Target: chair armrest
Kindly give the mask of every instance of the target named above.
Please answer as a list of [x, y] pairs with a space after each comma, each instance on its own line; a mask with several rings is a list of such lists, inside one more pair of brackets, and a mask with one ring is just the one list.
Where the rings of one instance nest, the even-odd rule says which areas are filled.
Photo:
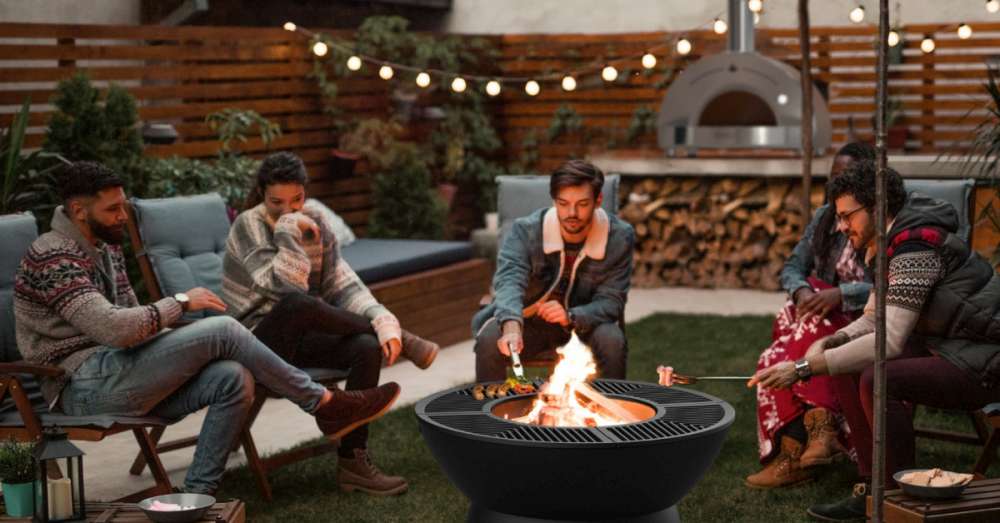
[[27, 363], [22, 361], [16, 362], [6, 362], [0, 363], [0, 375], [19, 374], [32, 374], [37, 376], [54, 377], [62, 376], [65, 372], [62, 368], [56, 366], [46, 365], [36, 365]]

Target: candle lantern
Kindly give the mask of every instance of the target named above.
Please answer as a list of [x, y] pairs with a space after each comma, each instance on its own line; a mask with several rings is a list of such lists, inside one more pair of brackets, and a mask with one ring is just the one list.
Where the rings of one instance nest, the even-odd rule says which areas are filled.
[[[67, 434], [63, 430], [56, 429], [45, 431], [41, 442], [36, 446], [35, 455], [38, 479], [35, 484], [33, 522], [79, 521], [85, 519], [86, 511], [84, 489], [82, 457], [84, 453], [69, 441]], [[50, 478], [49, 470], [60, 470], [64, 475], [60, 478]]]

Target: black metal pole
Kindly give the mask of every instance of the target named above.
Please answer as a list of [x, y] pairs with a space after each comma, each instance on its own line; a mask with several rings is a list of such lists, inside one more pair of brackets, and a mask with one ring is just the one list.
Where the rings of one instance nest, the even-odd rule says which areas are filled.
[[879, 0], [879, 26], [877, 44], [876, 133], [876, 145], [877, 155], [875, 224], [876, 254], [875, 291], [876, 295], [875, 326], [874, 401], [872, 507], [871, 521], [878, 523], [883, 522], [883, 504], [885, 484], [886, 418], [886, 385], [885, 364], [886, 342], [886, 317], [885, 313], [887, 282], [886, 229], [887, 220], [886, 211], [886, 131], [885, 124], [887, 89], [889, 13], [888, 0]]
[[811, 191], [813, 147], [813, 131], [812, 127], [813, 113], [811, 67], [811, 53], [810, 26], [808, 6], [808, 0], [798, 0], [798, 12], [801, 58], [800, 77], [801, 81], [802, 99], [801, 145], [802, 149], [802, 204], [804, 223], [808, 223], [811, 216]]

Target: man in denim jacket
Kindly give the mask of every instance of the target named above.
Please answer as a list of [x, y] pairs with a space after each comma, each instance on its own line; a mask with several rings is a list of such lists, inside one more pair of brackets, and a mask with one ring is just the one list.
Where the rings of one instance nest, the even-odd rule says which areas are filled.
[[586, 161], [572, 160], [559, 167], [550, 178], [550, 192], [554, 205], [516, 220], [500, 248], [494, 282], [495, 300], [474, 316], [476, 381], [504, 380], [511, 349], [528, 357], [566, 344], [573, 330], [592, 349], [601, 377], [624, 378], [626, 366], [626, 339], [618, 323], [622, 317], [630, 284], [635, 236], [632, 226], [601, 209], [604, 174]]

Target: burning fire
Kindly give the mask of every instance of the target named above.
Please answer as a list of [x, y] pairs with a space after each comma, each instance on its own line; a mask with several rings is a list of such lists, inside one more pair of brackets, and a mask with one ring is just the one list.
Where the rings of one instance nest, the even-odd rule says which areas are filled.
[[612, 400], [601, 395], [587, 384], [587, 380], [596, 374], [597, 370], [591, 350], [581, 342], [574, 331], [567, 345], [557, 349], [559, 361], [548, 381], [543, 385], [528, 414], [512, 420], [524, 423], [549, 426], [568, 426], [572, 427], [617, 425], [632, 421], [628, 412]]

